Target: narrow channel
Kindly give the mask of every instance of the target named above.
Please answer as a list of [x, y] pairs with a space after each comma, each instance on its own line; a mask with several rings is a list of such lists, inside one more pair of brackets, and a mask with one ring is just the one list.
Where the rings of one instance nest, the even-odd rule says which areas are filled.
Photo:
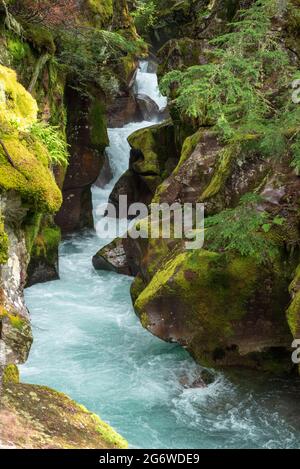
[[[216, 373], [216, 382], [203, 389], [193, 388], [192, 384], [199, 375], [199, 368], [185, 350], [178, 346], [165, 343], [153, 337], [143, 329], [133, 310], [129, 292], [132, 279], [109, 272], [94, 272], [91, 260], [96, 251], [110, 240], [101, 239], [95, 232], [87, 232], [64, 241], [60, 248], [60, 280], [32, 287], [26, 291], [26, 300], [32, 317], [34, 342], [28, 362], [21, 367], [22, 381], [44, 384], [64, 392], [96, 413], [118, 430], [128, 441], [132, 448], [215, 448], [298, 447], [300, 442], [299, 400], [297, 383], [245, 373], [236, 378]], [[127, 170], [130, 150], [127, 137], [137, 129], [151, 125], [156, 122], [130, 123], [120, 129], [109, 129], [110, 145], [108, 152], [114, 176], [110, 184], [104, 189], [94, 188], [93, 195], [96, 224], [98, 206], [106, 201], [116, 181]], [[147, 63], [142, 63], [137, 76], [136, 86], [139, 93], [147, 94], [162, 108], [166, 100], [158, 92], [156, 73], [148, 73]]]

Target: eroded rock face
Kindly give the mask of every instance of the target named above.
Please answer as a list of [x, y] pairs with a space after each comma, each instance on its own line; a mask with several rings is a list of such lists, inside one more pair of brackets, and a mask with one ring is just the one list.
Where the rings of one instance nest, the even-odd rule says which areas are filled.
[[63, 187], [63, 205], [55, 220], [64, 235], [85, 228], [93, 228], [91, 187], [98, 177], [102, 166], [104, 162], [103, 154], [105, 147], [109, 144], [106, 124], [105, 109], [101, 97], [91, 99], [81, 95], [69, 86], [66, 98], [68, 110], [68, 140], [71, 146], [70, 151], [71, 157], [64, 180]]
[[[19, 364], [23, 363], [27, 360], [32, 341], [29, 313], [25, 304], [23, 291], [25, 286], [29, 259], [24, 232], [9, 225], [9, 218], [6, 217], [5, 229], [8, 237], [8, 246], [7, 263], [0, 265], [0, 367], [0, 375], [4, 368], [11, 364]], [[1, 196], [1, 203], [2, 213], [6, 214], [5, 209], [9, 202], [8, 197]]]
[[140, 109], [136, 100], [132, 89], [122, 92], [112, 103], [108, 105], [107, 116], [107, 123], [109, 128], [120, 128], [127, 124], [131, 122], [139, 122], [143, 120], [143, 117], [141, 113]]
[[[0, 78], [2, 93], [0, 110], [1, 132], [0, 161], [0, 380], [4, 368], [10, 365], [22, 363], [26, 361], [32, 341], [32, 337], [28, 311], [25, 304], [23, 291], [26, 283], [27, 275], [27, 269], [33, 244], [39, 231], [41, 218], [46, 214], [50, 216], [59, 209], [62, 200], [61, 193], [55, 182], [53, 175], [50, 169], [50, 156], [45, 146], [28, 130], [28, 126], [36, 122], [37, 118], [37, 104], [32, 97], [17, 80], [16, 74], [13, 70], [0, 66]], [[12, 121], [20, 121], [20, 128], [12, 125]]]
[[252, 0], [196, 0], [192, 2], [188, 1], [165, 0], [162, 4], [158, 12], [158, 19], [150, 32], [150, 38], [153, 45], [157, 50], [168, 41], [174, 39], [189, 37], [195, 38], [204, 37], [210, 38], [223, 29], [225, 21], [231, 21], [238, 8], [246, 7]]

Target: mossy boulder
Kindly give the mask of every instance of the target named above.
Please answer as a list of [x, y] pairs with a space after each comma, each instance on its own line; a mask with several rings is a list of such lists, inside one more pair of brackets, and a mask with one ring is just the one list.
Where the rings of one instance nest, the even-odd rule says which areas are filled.
[[15, 384], [11, 383], [5, 385], [0, 400], [0, 445], [20, 449], [125, 449], [129, 446], [126, 441], [96, 415], [91, 413], [84, 407], [73, 401], [65, 395], [45, 387], [26, 384]]
[[120, 195], [127, 195], [129, 204], [136, 202], [150, 203], [154, 195], [157, 188], [168, 175], [170, 175], [177, 164], [178, 160], [178, 149], [175, 143], [174, 127], [170, 121], [165, 122], [134, 132], [128, 139], [131, 149], [129, 169], [117, 183], [114, 188], [110, 196], [110, 201], [118, 209], [118, 200]]
[[211, 38], [218, 32], [223, 31], [227, 21], [231, 21], [240, 5], [245, 3], [238, 0], [215, 0], [211, 1], [195, 0], [163, 0], [159, 2], [157, 10], [157, 17], [155, 23], [150, 29], [150, 39], [155, 48], [158, 49], [169, 40], [187, 37], [195, 39], [202, 38]]
[[[191, 202], [205, 203], [206, 216], [214, 214], [229, 207], [236, 206], [241, 196], [254, 191], [261, 186], [263, 188], [268, 180], [268, 175], [271, 169], [275, 172], [275, 165], [281, 166], [280, 162], [263, 157], [259, 152], [234, 144], [225, 145], [220, 142], [216, 133], [201, 127], [197, 132], [187, 137], [183, 144], [178, 165], [169, 177], [158, 187], [154, 198], [155, 202], [164, 203], [162, 202], [172, 203], [177, 200], [182, 203]], [[286, 178], [292, 176], [292, 170], [286, 165], [285, 170]], [[283, 178], [281, 169], [277, 178]]]
[[61, 231], [57, 226], [53, 224], [51, 220], [45, 218], [42, 223], [38, 233], [34, 240], [34, 242], [30, 252], [30, 261], [27, 272], [28, 278], [27, 283], [27, 287], [31, 286], [37, 283], [41, 283], [59, 279], [59, 268], [58, 249], [61, 239]]
[[280, 265], [271, 268], [259, 266], [253, 259], [236, 256], [226, 256], [207, 251], [197, 251], [176, 253], [170, 258], [161, 262], [161, 266], [135, 301], [135, 309], [143, 325], [152, 333], [168, 341], [177, 342], [186, 347], [200, 364], [217, 367], [240, 365], [261, 369], [269, 369], [276, 359], [271, 352], [278, 351], [278, 360], [288, 370], [289, 350], [291, 343], [291, 336], [283, 312], [288, 302], [287, 282], [282, 278]]

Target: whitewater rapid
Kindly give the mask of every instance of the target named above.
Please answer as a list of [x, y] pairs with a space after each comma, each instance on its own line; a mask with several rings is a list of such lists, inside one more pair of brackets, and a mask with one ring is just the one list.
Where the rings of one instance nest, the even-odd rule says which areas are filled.
[[[217, 373], [215, 382], [205, 389], [194, 389], [189, 386], [198, 378], [200, 369], [183, 348], [157, 340], [143, 329], [133, 310], [129, 292], [132, 279], [112, 273], [94, 271], [91, 261], [92, 257], [110, 239], [102, 239], [94, 232], [85, 232], [63, 242], [60, 247], [60, 280], [34, 286], [26, 291], [26, 301], [31, 313], [34, 338], [34, 343], [26, 366], [20, 366], [22, 381], [46, 385], [66, 393], [98, 414], [120, 432], [133, 448], [289, 448], [300, 447], [299, 406], [300, 402], [299, 383], [248, 373], [239, 374], [238, 378]], [[152, 122], [130, 123], [123, 128], [109, 130], [110, 146], [107, 151], [115, 177], [105, 189], [93, 188], [93, 198], [96, 224], [98, 220], [97, 207], [106, 202], [115, 182], [128, 167], [130, 147], [126, 139], [134, 130], [154, 124]], [[162, 109], [167, 101], [158, 92], [156, 75], [147, 71], [147, 64], [143, 62], [137, 76], [137, 89], [154, 99]]]

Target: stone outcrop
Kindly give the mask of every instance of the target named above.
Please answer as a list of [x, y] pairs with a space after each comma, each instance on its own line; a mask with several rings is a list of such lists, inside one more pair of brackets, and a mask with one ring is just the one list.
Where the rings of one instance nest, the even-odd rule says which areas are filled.
[[105, 108], [101, 96], [90, 98], [81, 95], [70, 86], [66, 90], [66, 103], [68, 111], [67, 126], [67, 138], [70, 145], [70, 152], [71, 156], [69, 165], [66, 172], [63, 185], [63, 192], [64, 200], [62, 208], [56, 217], [56, 222], [61, 228], [63, 234], [71, 233], [86, 228], [93, 228], [91, 187], [97, 179], [104, 162], [103, 153], [105, 148], [108, 144], [108, 139], [105, 112]]
[[136, 97], [137, 102], [141, 113], [143, 118], [143, 120], [150, 121], [156, 119], [158, 119], [160, 115], [160, 110], [158, 105], [151, 98], [146, 95], [142, 94], [137, 94]]
[[[0, 320], [1, 324], [0, 341], [0, 366], [1, 372], [8, 365], [25, 362], [29, 352], [32, 340], [29, 316], [24, 300], [23, 292], [26, 282], [28, 265], [32, 248], [38, 234], [41, 220], [45, 214], [51, 215], [60, 208], [62, 200], [61, 193], [55, 182], [54, 177], [50, 169], [50, 156], [46, 148], [27, 128], [36, 122], [37, 116], [37, 106], [35, 101], [18, 82], [14, 71], [0, 65], [0, 85], [2, 90], [0, 116], [1, 125], [0, 146], [0, 223], [1, 227], [0, 246]], [[17, 126], [12, 122], [18, 122]]]
[[73, 401], [65, 395], [45, 387], [11, 382], [11, 377], [5, 385], [3, 393], [0, 398], [0, 444], [2, 448], [13, 449], [127, 449], [128, 443], [96, 415], [91, 413], [87, 409]]
[[171, 121], [167, 121], [136, 132], [130, 136], [129, 141], [131, 148], [131, 152], [129, 165], [129, 169], [118, 181], [111, 194], [109, 200], [116, 208], [118, 214], [119, 208], [119, 195], [127, 195], [128, 199], [128, 205], [137, 202], [150, 203], [154, 195], [157, 188], [162, 182], [172, 171], [177, 164], [178, 160], [178, 149], [176, 145], [174, 134], [174, 127]]

